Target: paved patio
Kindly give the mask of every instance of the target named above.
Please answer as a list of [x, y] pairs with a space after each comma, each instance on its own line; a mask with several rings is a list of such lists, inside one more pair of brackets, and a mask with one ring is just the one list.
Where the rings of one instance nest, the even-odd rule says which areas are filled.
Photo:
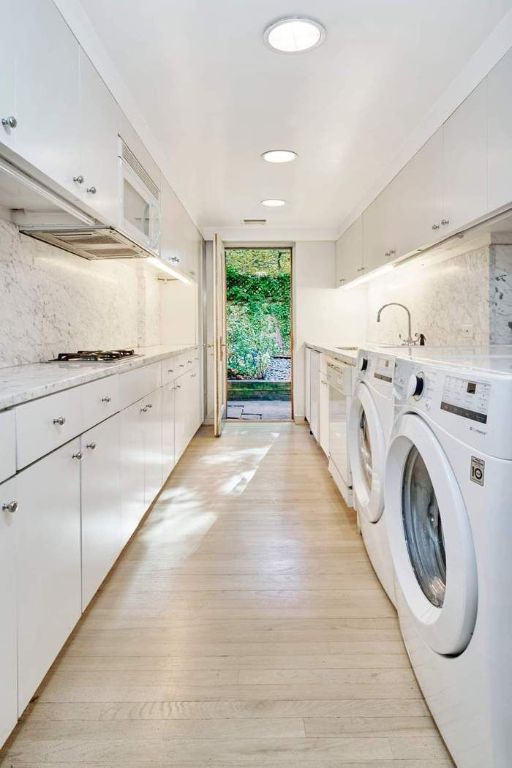
[[234, 420], [251, 421], [287, 421], [291, 420], [291, 400], [271, 400], [267, 401], [257, 400], [252, 401], [228, 401], [227, 418], [232, 421]]

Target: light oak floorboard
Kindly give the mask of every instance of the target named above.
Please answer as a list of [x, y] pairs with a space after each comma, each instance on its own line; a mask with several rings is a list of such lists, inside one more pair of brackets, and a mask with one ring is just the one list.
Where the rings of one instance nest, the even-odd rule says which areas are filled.
[[357, 531], [354, 511], [346, 508], [327, 471], [326, 460], [305, 427], [289, 424], [229, 425], [219, 441], [205, 428], [197, 434], [145, 521], [78, 626], [0, 758], [1, 768], [215, 768], [445, 768], [453, 765], [427, 709], [405, 653], [395, 613], [374, 574]]

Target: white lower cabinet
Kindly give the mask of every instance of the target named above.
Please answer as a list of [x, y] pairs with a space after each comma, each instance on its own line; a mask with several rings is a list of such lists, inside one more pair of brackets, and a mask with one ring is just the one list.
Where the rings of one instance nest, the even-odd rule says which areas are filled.
[[160, 388], [144, 399], [141, 414], [143, 423], [144, 447], [144, 495], [145, 509], [148, 508], [161, 488], [163, 479], [162, 444], [162, 394]]
[[163, 482], [165, 482], [175, 465], [175, 386], [173, 381], [162, 388], [162, 460]]
[[0, 485], [0, 649], [0, 747], [16, 724], [18, 712], [17, 687], [17, 620], [16, 597], [16, 545], [15, 541], [17, 516], [17, 482], [14, 478]]
[[17, 554], [16, 572], [18, 617], [18, 714], [22, 713], [81, 615], [80, 492], [80, 440], [77, 438], [21, 472], [17, 476], [16, 548]]
[[81, 436], [81, 507], [82, 529], [82, 611], [86, 608], [118, 556], [123, 546], [121, 522], [120, 449], [120, 414], [116, 414]]
[[145, 511], [145, 464], [144, 441], [144, 425], [141, 417], [142, 401], [138, 401], [121, 412], [121, 462], [122, 536], [123, 544], [128, 540], [137, 526]]

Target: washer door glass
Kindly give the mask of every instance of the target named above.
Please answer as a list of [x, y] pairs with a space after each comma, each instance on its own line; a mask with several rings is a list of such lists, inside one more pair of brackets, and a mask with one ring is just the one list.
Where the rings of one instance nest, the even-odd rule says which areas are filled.
[[430, 476], [424, 460], [415, 446], [410, 452], [404, 468], [402, 493], [402, 511], [404, 530], [409, 556], [417, 580], [424, 594], [433, 605], [439, 608], [443, 606], [446, 588], [446, 557], [442, 523], [438, 502]]
[[364, 477], [369, 491], [371, 491], [372, 485], [373, 468], [372, 467], [372, 451], [368, 424], [364, 408], [361, 408], [358, 436], [358, 442], [360, 458]]

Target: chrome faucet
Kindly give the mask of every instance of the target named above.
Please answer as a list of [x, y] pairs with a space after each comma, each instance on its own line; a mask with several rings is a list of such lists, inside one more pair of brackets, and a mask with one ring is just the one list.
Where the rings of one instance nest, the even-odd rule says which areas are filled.
[[424, 335], [420, 333], [416, 333], [414, 337], [412, 337], [411, 319], [411, 314], [408, 308], [403, 304], [395, 302], [389, 302], [380, 307], [377, 314], [377, 322], [380, 323], [381, 316], [382, 312], [386, 307], [395, 306], [403, 308], [407, 314], [408, 322], [408, 336], [404, 340], [401, 333], [399, 337], [402, 341], [402, 346], [410, 346], [419, 344], [423, 346], [426, 340]]

